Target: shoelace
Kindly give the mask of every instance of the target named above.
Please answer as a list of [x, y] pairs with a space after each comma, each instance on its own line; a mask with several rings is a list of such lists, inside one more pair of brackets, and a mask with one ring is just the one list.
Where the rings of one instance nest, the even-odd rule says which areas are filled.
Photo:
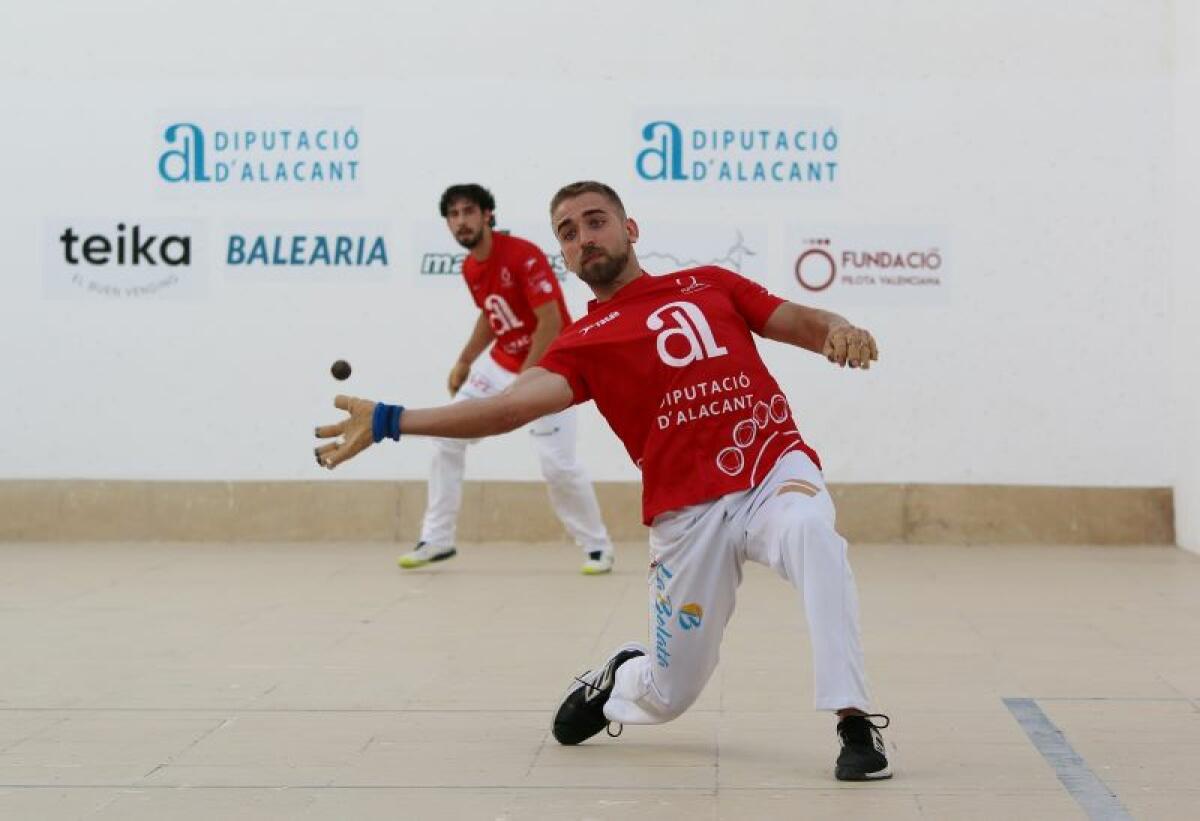
[[[870, 730], [876, 731], [888, 728], [890, 725], [890, 717], [884, 714], [863, 714], [859, 715], [844, 716], [843, 720], [855, 718], [862, 719], [869, 729], [867, 731], [868, 738], [871, 734]], [[848, 728], [839, 728], [838, 733], [844, 740], [848, 732], [853, 732], [853, 727]], [[882, 723], [877, 723], [872, 719], [877, 719], [882, 720]]]
[[[586, 687], [594, 693], [602, 692], [607, 688], [611, 688], [614, 675], [614, 671], [610, 662], [598, 671], [587, 671], [579, 676], [574, 677], [575, 681]], [[598, 680], [598, 684], [585, 680], [582, 676], [594, 675]], [[590, 700], [594, 695], [590, 697], [585, 696], [585, 700]]]
[[[615, 721], [609, 721], [605, 727], [606, 734], [613, 738], [619, 737], [623, 731], [623, 724]], [[602, 688], [582, 678], [588, 675], [593, 671], [586, 671], [573, 679], [583, 686], [595, 691], [600, 691]], [[612, 731], [615, 724], [616, 732]]]
[[591, 690], [598, 691], [602, 689], [598, 686], [582, 678], [594, 672], [590, 670], [574, 677], [574, 681]]

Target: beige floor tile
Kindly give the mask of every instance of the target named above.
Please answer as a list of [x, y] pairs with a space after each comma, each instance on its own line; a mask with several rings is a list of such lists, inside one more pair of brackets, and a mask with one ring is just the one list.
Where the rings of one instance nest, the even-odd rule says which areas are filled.
[[305, 817], [315, 802], [317, 793], [310, 790], [182, 788], [171, 789], [131, 788], [117, 791], [106, 805], [94, 814], [87, 817], [89, 821], [212, 821], [285, 821]]
[[367, 789], [315, 791], [316, 798], [301, 817], [305, 821], [343, 821], [347, 819], [428, 819], [432, 821], [498, 821], [661, 821], [672, 818], [700, 819], [712, 817], [712, 791], [615, 787], [604, 789], [478, 789], [464, 788], [429, 790], [409, 789]]
[[1083, 818], [1074, 799], [1004, 705], [1004, 697], [1031, 698], [1136, 818], [1184, 818], [1200, 797], [1200, 657], [1187, 651], [1200, 628], [1200, 558], [1164, 548], [855, 546], [868, 670], [879, 708], [894, 718], [885, 735], [897, 777], [874, 785], [839, 785], [830, 775], [838, 747], [831, 716], [812, 712], [812, 673], [802, 608], [792, 589], [761, 567], [748, 567], [717, 670], [691, 712], [665, 727], [626, 727], [622, 737], [562, 748], [548, 734], [553, 711], [570, 681], [624, 641], [647, 637], [645, 544], [620, 545], [616, 574], [596, 579], [578, 575], [578, 552], [566, 545], [468, 545], [454, 562], [410, 573], [394, 566], [403, 544], [13, 544], [1, 544], [0, 817], [40, 819], [383, 818], [577, 819], [768, 818]]
[[926, 791], [963, 793], [984, 792], [1055, 792], [1061, 788], [1054, 772], [1037, 751], [1029, 743], [997, 744], [962, 743], [956, 745], [934, 744], [925, 745], [908, 743], [897, 749], [895, 756], [896, 786], [921, 794]]
[[861, 819], [887, 819], [891, 821], [914, 821], [923, 818], [914, 795], [879, 791], [880, 784], [847, 785], [841, 789], [753, 789], [723, 788], [716, 802], [717, 819], [821, 819], [825, 821], [857, 821]]
[[584, 766], [572, 761], [570, 765], [562, 767], [539, 765], [530, 772], [525, 781], [527, 785], [554, 789], [611, 788], [616, 790], [633, 789], [648, 789], [665, 790], [713, 788], [715, 767], [711, 765], [699, 766], [644, 765], [638, 766], [628, 765], [624, 762], [608, 764], [600, 763]]
[[348, 765], [338, 770], [329, 783], [340, 787], [381, 786], [419, 787], [429, 789], [519, 785], [528, 781], [528, 773], [536, 755], [537, 747], [503, 742], [488, 744], [466, 744], [449, 747], [439, 745], [417, 746], [393, 742], [372, 745]]
[[5, 710], [0, 713], [0, 754], [4, 754], [15, 747], [48, 731], [55, 726], [67, 720], [67, 715], [56, 711], [33, 711]]
[[1200, 706], [1181, 698], [1168, 698], [1161, 700], [1127, 699], [1069, 700], [1041, 699], [1039, 704], [1044, 713], [1060, 728], [1074, 738], [1085, 738], [1102, 742], [1118, 742], [1137, 737], [1146, 738], [1145, 732], [1169, 740], [1171, 744], [1200, 745]]
[[1008, 657], [1003, 662], [1022, 694], [1051, 698], [1128, 698], [1156, 699], [1178, 697], [1180, 692], [1150, 668], [1143, 665], [1140, 657], [1127, 655], [1123, 657], [1115, 653], [1103, 658], [1081, 654], [1074, 655], [1068, 660], [1031, 659], [1018, 656]]
[[1162, 789], [1123, 790], [1120, 795], [1121, 803], [1132, 816], [1139, 821], [1193, 821], [1197, 816], [1197, 808], [1200, 804], [1200, 796], [1194, 791], [1181, 791], [1168, 788]]
[[217, 789], [264, 789], [287, 790], [294, 788], [323, 788], [334, 784], [341, 770], [336, 766], [303, 765], [290, 763], [285, 757], [270, 760], [260, 760], [244, 764], [185, 765], [171, 764], [159, 769], [145, 779], [127, 783], [131, 787], [192, 788]]
[[1161, 679], [1183, 697], [1190, 698], [1195, 705], [1200, 709], [1200, 654], [1196, 654], [1189, 657], [1176, 655], [1169, 658], [1159, 660], [1156, 668]]
[[1089, 737], [1071, 737], [1073, 748], [1087, 761], [1090, 768], [1107, 786], [1119, 795], [1128, 791], [1153, 790], [1190, 791], [1200, 810], [1200, 743], [1178, 743], [1172, 736], [1157, 742], [1095, 741]]
[[35, 788], [23, 786], [19, 787], [0, 787], [0, 818], [21, 821], [28, 819], [89, 819], [97, 817], [97, 813], [116, 799], [120, 791], [107, 788], [91, 788], [75, 786], [67, 788]]
[[11, 745], [0, 756], [0, 783], [51, 784], [128, 784], [140, 781], [179, 751], [188, 748], [217, 729], [224, 720], [213, 715], [184, 717], [124, 711], [104, 713], [79, 711], [63, 714], [63, 720], [18, 743]]
[[956, 794], [921, 793], [917, 798], [921, 818], [927, 821], [962, 821], [967, 818], [973, 821], [1012, 821], [1017, 818], [1023, 821], [1082, 821], [1088, 816], [1065, 791], [1035, 793], [1024, 791], [1018, 794], [1008, 793], [994, 794], [983, 792], [966, 795]]

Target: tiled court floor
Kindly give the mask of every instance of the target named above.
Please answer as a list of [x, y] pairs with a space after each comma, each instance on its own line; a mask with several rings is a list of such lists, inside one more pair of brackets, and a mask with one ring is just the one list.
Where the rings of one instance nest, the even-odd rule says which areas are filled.
[[[889, 782], [845, 786], [831, 777], [837, 746], [831, 717], [811, 711], [811, 683], [801, 611], [789, 587], [758, 566], [749, 566], [718, 670], [696, 707], [672, 725], [626, 728], [623, 736], [563, 749], [548, 734], [551, 714], [570, 679], [622, 641], [645, 637], [646, 547], [622, 544], [613, 577], [580, 577], [576, 552], [561, 545], [469, 545], [452, 562], [419, 571], [400, 571], [388, 545], [0, 544], [0, 819], [656, 819], [1083, 819], [1089, 798], [1094, 818], [1200, 818], [1200, 557], [1172, 548], [989, 548], [858, 546], [852, 550], [862, 601], [868, 667], [878, 708], [893, 718], [887, 738], [897, 776]], [[1061, 742], [1077, 755], [1043, 755], [1004, 701], [1025, 698], [1045, 719], [1041, 743]]]

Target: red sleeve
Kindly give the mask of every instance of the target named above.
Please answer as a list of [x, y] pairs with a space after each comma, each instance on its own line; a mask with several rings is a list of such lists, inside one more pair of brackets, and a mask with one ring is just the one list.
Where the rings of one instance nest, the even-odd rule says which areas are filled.
[[535, 309], [548, 302], [561, 300], [561, 288], [545, 255], [535, 245], [527, 244], [519, 248], [517, 257], [514, 261], [529, 306]]
[[573, 404], [579, 404], [591, 400], [591, 394], [584, 379], [579, 363], [577, 350], [560, 344], [564, 336], [560, 335], [547, 349], [538, 362], [537, 366], [564, 377], [570, 385], [573, 395]]
[[774, 312], [785, 300], [768, 292], [765, 287], [747, 278], [728, 270], [714, 267], [713, 270], [729, 294], [735, 307], [747, 322], [752, 331], [761, 335], [764, 326]]

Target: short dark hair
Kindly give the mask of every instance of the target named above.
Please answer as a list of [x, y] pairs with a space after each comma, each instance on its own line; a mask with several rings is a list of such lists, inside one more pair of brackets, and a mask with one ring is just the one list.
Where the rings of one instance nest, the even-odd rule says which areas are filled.
[[[450, 208], [456, 200], [465, 199], [475, 204], [482, 211], [490, 211], [494, 213], [496, 205], [494, 198], [490, 191], [482, 186], [474, 183], [468, 184], [457, 184], [449, 186], [442, 194], [439, 205], [440, 215], [445, 218]], [[495, 227], [494, 215], [489, 221], [489, 227]]]
[[562, 187], [553, 197], [550, 204], [550, 210], [551, 216], [563, 201], [588, 193], [595, 193], [603, 196], [616, 206], [622, 216], [626, 216], [623, 203], [614, 189], [607, 185], [597, 181], [586, 180], [572, 183]]

